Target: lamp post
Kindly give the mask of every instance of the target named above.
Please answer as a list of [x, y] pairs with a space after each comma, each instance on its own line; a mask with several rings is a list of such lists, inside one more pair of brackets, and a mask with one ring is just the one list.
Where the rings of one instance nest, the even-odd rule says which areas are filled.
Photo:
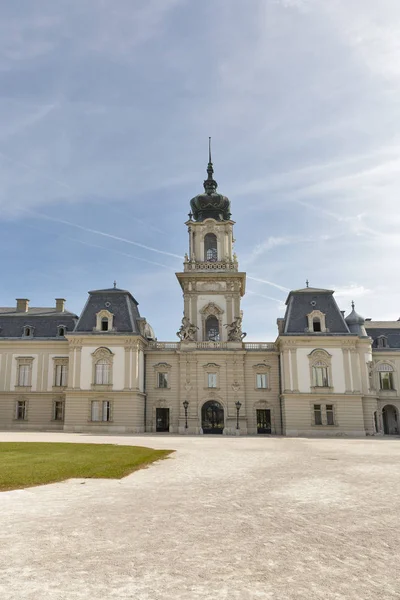
[[185, 412], [185, 428], [187, 431], [188, 427], [188, 415], [187, 417], [189, 403], [186, 399], [183, 403], [183, 405]]
[[237, 412], [237, 420], [236, 429], [239, 430], [239, 415], [240, 409], [242, 405], [240, 401], [238, 399], [235, 404]]

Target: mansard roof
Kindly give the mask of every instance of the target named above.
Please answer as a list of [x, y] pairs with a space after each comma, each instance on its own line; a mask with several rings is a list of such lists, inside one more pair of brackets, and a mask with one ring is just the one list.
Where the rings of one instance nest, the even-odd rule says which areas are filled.
[[62, 326], [66, 328], [66, 332], [72, 332], [78, 318], [74, 313], [67, 311], [60, 311], [52, 307], [29, 307], [26, 312], [19, 311], [14, 307], [0, 307], [0, 339], [17, 339], [22, 337], [24, 332], [24, 328], [29, 326], [33, 328], [31, 339], [48, 339], [55, 338], [60, 339], [59, 334], [59, 327]]
[[325, 323], [327, 331], [323, 335], [351, 335], [349, 329], [339, 308], [333, 296], [333, 290], [306, 287], [302, 289], [290, 291], [286, 303], [287, 307], [284, 319], [283, 335], [299, 334], [308, 335], [321, 335], [321, 333], [308, 332], [308, 320], [307, 315], [314, 311], [319, 311], [325, 315]]
[[140, 334], [138, 322], [141, 318], [138, 308], [138, 303], [129, 291], [117, 288], [104, 289], [88, 291], [89, 297], [74, 330], [75, 332], [98, 333], [93, 331], [96, 326], [96, 315], [102, 310], [106, 310], [113, 314], [113, 331], [117, 333], [131, 333]]
[[[400, 321], [366, 321], [365, 326], [367, 333], [373, 340], [373, 347], [386, 350], [395, 349], [400, 349]], [[387, 341], [387, 346], [383, 348], [379, 348], [378, 343], [378, 338], [385, 337]]]

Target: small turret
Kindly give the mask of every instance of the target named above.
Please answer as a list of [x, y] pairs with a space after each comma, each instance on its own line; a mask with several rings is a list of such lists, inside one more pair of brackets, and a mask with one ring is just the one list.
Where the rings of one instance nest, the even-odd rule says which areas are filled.
[[365, 319], [355, 311], [355, 305], [353, 300], [352, 303], [352, 311], [345, 319], [347, 325], [351, 333], [356, 334], [361, 337], [368, 337], [365, 327]]

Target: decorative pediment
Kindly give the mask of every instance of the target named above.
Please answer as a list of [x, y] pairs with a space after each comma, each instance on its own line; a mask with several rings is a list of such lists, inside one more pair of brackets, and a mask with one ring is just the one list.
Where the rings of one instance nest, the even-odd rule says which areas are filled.
[[153, 364], [153, 368], [158, 371], [162, 371], [169, 370], [173, 367], [171, 365], [165, 362], [160, 362], [154, 365]]
[[330, 360], [332, 355], [327, 352], [326, 350], [322, 349], [315, 349], [307, 356], [313, 361], [317, 361], [321, 360], [324, 361], [328, 361]]
[[266, 372], [270, 370], [271, 368], [271, 366], [265, 363], [259, 363], [255, 365], [254, 364], [252, 368], [258, 372]]
[[99, 348], [95, 350], [92, 354], [92, 355], [96, 360], [105, 359], [109, 359], [113, 357], [114, 356], [113, 354], [108, 348], [104, 347], [99, 347]]
[[209, 363], [205, 365], [203, 365], [203, 368], [207, 370], [211, 370], [220, 369], [220, 365], [219, 365], [215, 363]]
[[218, 305], [213, 302], [209, 302], [208, 304], [201, 309], [200, 308], [200, 313], [204, 315], [213, 315], [218, 316], [223, 314], [224, 310], [219, 307]]

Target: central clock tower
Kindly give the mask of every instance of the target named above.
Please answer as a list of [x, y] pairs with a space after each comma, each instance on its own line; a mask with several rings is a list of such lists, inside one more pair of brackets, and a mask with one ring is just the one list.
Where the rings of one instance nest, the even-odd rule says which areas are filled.
[[239, 272], [237, 258], [233, 251], [233, 230], [234, 222], [231, 218], [230, 203], [228, 198], [217, 192], [217, 183], [214, 179], [214, 173], [210, 148], [207, 170], [207, 178], [204, 182], [204, 193], [195, 196], [190, 202], [191, 210], [187, 224], [189, 238], [189, 250], [185, 257], [183, 271], [176, 274], [183, 291], [184, 305], [184, 314], [181, 327], [178, 334], [182, 342], [202, 342], [211, 346], [221, 342], [241, 342], [244, 336], [241, 329], [242, 312], [241, 307], [241, 298], [245, 292], [245, 272]]

